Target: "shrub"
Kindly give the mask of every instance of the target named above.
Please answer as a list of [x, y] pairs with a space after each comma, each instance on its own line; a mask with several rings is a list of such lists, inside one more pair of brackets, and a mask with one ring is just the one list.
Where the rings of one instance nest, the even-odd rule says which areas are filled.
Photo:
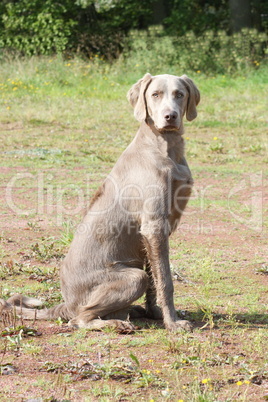
[[38, 0], [22, 0], [14, 3], [10, 2], [6, 4], [2, 17], [2, 32], [0, 32], [0, 47], [14, 51], [14, 50], [24, 55], [43, 54], [59, 53], [63, 52], [66, 48], [73, 29], [77, 22], [68, 17], [68, 7], [60, 3], [49, 0], [42, 1]]
[[97, 54], [107, 59], [118, 57], [123, 48], [125, 37], [130, 28], [138, 28], [146, 26], [151, 12], [151, 5], [153, 0], [142, 2], [138, 0], [122, 0], [113, 2], [105, 0], [100, 0], [96, 3], [92, 0], [64, 0], [57, 2], [50, 0], [21, 0], [14, 2], [10, 0], [4, 0], [0, 7], [0, 48], [24, 55], [65, 53], [79, 53], [90, 57]]
[[152, 29], [147, 32], [132, 32], [128, 49], [124, 52], [124, 61], [127, 65], [142, 66], [145, 72], [148, 70], [156, 72], [160, 72], [168, 68], [170, 72], [173, 69], [184, 71], [195, 71], [207, 73], [223, 73], [232, 72], [254, 66], [257, 67], [264, 61], [267, 54], [267, 35], [251, 29], [244, 29], [239, 33], [229, 35], [224, 31], [215, 32], [211, 31], [204, 32], [202, 35], [197, 35], [191, 31], [180, 37], [168, 36], [164, 36], [164, 31], [159, 29]]
[[[140, 29], [147, 26], [153, 9], [152, 5], [155, 0], [149, 0], [145, 2], [138, 0], [64, 0], [57, 2], [50, 0], [1, 0], [0, 9], [0, 49], [21, 55], [48, 55], [59, 53], [70, 56], [77, 54], [91, 58], [97, 57], [111, 61], [123, 58], [128, 67], [142, 66], [143, 70], [160, 71], [178, 68], [184, 71], [200, 71], [208, 73], [222, 73], [235, 71], [251, 66], [257, 67], [265, 59], [267, 40], [267, 35], [254, 29], [244, 29], [238, 33], [229, 36], [224, 27], [228, 25], [227, 0], [207, 0], [204, 9], [200, 6], [201, 0], [170, 0], [169, 4], [171, 8], [170, 16], [164, 21], [164, 28], [160, 26], [156, 27], [152, 26], [146, 31]], [[191, 23], [192, 31], [188, 30]], [[205, 30], [208, 25], [211, 29]], [[137, 29], [131, 31], [133, 27]]]

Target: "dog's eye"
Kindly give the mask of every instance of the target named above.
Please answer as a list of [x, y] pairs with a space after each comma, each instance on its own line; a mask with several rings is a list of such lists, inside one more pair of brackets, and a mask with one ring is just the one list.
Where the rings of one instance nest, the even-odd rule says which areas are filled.
[[177, 98], [181, 98], [185, 95], [183, 93], [179, 92], [178, 91], [175, 95], [176, 98], [179, 99]]
[[152, 97], [157, 98], [159, 97], [159, 93], [156, 92], [152, 94]]

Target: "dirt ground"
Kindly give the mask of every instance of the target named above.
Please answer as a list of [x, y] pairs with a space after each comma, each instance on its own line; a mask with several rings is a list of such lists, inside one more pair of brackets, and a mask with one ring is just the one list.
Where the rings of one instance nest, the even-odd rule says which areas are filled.
[[[145, 320], [137, 323], [137, 332], [133, 334], [122, 334], [79, 331], [75, 332], [62, 322], [17, 322], [17, 324], [35, 329], [33, 334], [23, 333], [22, 339], [16, 341], [15, 337], [19, 330], [12, 334], [2, 332], [0, 361], [2, 373], [0, 397], [2, 401], [53, 400], [61, 401], [132, 400], [239, 401], [261, 401], [268, 398], [268, 370], [266, 356], [259, 355], [261, 348], [251, 334], [267, 329], [268, 278], [267, 273], [267, 226], [258, 220], [253, 229], [250, 213], [241, 212], [239, 216], [226, 207], [226, 200], [230, 195], [230, 188], [235, 185], [230, 175], [220, 182], [208, 172], [197, 175], [195, 199], [189, 206], [180, 226], [171, 239], [171, 263], [179, 269], [187, 264], [177, 252], [181, 250], [186, 255], [197, 249], [201, 250], [202, 258], [208, 253], [212, 253], [219, 278], [238, 286], [237, 294], [221, 296], [220, 290], [210, 288], [211, 296], [217, 298], [213, 312], [213, 323], [193, 313], [196, 308], [188, 299], [199, 295], [198, 284], [204, 286], [204, 279], [193, 277], [183, 270], [183, 279], [174, 277], [176, 301], [177, 308], [180, 295], [189, 297], [183, 304], [187, 314], [193, 314], [196, 331], [189, 337], [194, 337], [197, 345], [214, 345], [209, 352], [207, 347], [203, 352], [204, 367], [196, 361], [189, 351], [189, 339], [178, 346], [178, 337], [166, 337], [161, 323]], [[60, 229], [52, 223], [56, 216], [49, 215], [18, 216], [7, 203], [6, 186], [2, 186], [1, 196], [2, 213], [1, 220], [2, 267], [6, 270], [1, 276], [2, 293], [4, 297], [21, 287], [33, 287], [39, 283], [44, 284], [45, 300], [49, 303], [59, 289], [57, 269], [61, 262], [60, 258], [50, 258], [46, 261], [40, 261], [32, 251], [33, 245], [43, 238], [60, 237]], [[261, 289], [257, 302], [261, 307], [259, 316], [254, 312], [251, 317], [246, 306], [232, 307], [236, 323], [230, 323], [226, 317], [226, 300], [233, 298], [238, 300], [240, 296], [255, 287]], [[32, 209], [35, 189], [21, 188], [14, 189], [16, 205], [23, 205], [24, 209]], [[252, 207], [252, 189], [243, 188], [239, 195], [238, 203]], [[263, 181], [257, 189], [262, 201], [262, 213], [267, 207], [267, 183]], [[37, 265], [42, 272], [44, 267], [55, 269], [52, 273], [41, 275], [36, 270]], [[199, 399], [192, 381], [197, 383], [198, 391], [205, 399]], [[138, 358], [138, 366], [129, 356], [130, 352]], [[43, 294], [41, 288], [37, 287], [37, 296]], [[198, 258], [200, 251], [193, 254], [193, 258]], [[245, 348], [248, 343], [252, 342], [252, 348]], [[192, 280], [198, 285], [192, 287]], [[239, 282], [243, 284], [243, 288], [239, 288]], [[212, 378], [207, 380], [207, 372]], [[64, 343], [69, 338], [72, 342]], [[117, 363], [119, 368], [113, 370]]]

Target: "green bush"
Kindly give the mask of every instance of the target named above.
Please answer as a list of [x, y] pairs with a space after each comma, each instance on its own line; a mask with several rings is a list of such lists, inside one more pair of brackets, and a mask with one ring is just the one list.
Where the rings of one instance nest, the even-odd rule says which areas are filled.
[[130, 1], [126, 0], [114, 1], [100, 0], [96, 2], [92, 0], [62, 0], [58, 2], [51, 0], [21, 0], [14, 2], [10, 0], [4, 0], [0, 7], [0, 48], [23, 55], [66, 53], [79, 53], [90, 57], [97, 54], [107, 59], [118, 57], [124, 47], [124, 40], [129, 29], [147, 26], [149, 18], [152, 12], [151, 7], [153, 0], [142, 2], [135, 0]]
[[139, 0], [61, 0], [57, 3], [53, 0], [3, 0], [0, 4], [0, 49], [7, 53], [23, 55], [41, 55], [62, 54], [70, 56], [77, 54], [91, 59], [96, 58], [112, 61], [123, 58], [128, 68], [138, 67], [144, 70], [161, 71], [177, 67], [184, 71], [200, 71], [208, 73], [222, 73], [236, 71], [251, 66], [258, 67], [266, 58], [267, 34], [253, 29], [245, 29], [238, 33], [229, 36], [225, 27], [229, 26], [227, 0], [206, 0], [204, 8], [199, 0], [169, 0], [170, 8], [170, 15], [164, 22], [164, 26], [150, 27], [146, 30], [140, 30], [148, 26], [152, 13], [154, 0], [143, 1]]
[[197, 35], [193, 32], [188, 32], [183, 36], [177, 37], [164, 35], [163, 30], [158, 29], [151, 29], [147, 32], [135, 31], [131, 33], [131, 39], [128, 50], [124, 54], [124, 64], [142, 67], [144, 71], [156, 71], [160, 72], [166, 70], [178, 69], [182, 71], [192, 71], [208, 73], [225, 73], [237, 71], [250, 67], [257, 67], [264, 62], [267, 55], [267, 35], [251, 29], [244, 29], [239, 33], [228, 35], [223, 31], [216, 32], [208, 31], [201, 35]]
[[2, 17], [2, 29], [0, 33], [0, 47], [9, 50], [18, 52], [24, 55], [42, 54], [61, 53], [66, 49], [73, 30], [77, 22], [68, 17], [68, 7], [52, 0], [47, 0], [43, 1], [37, 0], [21, 0], [18, 2], [10, 2], [6, 4]]

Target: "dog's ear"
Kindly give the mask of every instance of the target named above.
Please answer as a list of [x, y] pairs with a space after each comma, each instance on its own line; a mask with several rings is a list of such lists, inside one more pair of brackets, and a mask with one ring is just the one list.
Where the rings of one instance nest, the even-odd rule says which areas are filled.
[[141, 122], [142, 121], [146, 119], [146, 114], [147, 114], [146, 110], [147, 108], [145, 98], [145, 94], [148, 87], [152, 79], [152, 78], [151, 74], [147, 73], [146, 73], [143, 78], [141, 78], [136, 84], [135, 83], [127, 93], [127, 97], [130, 103], [134, 109], [134, 115], [137, 120]]
[[186, 111], [186, 117], [188, 121], [191, 121], [196, 118], [197, 114], [196, 106], [197, 106], [200, 101], [200, 93], [196, 86], [190, 78], [185, 75], [184, 75], [179, 78], [182, 80], [188, 91], [189, 95]]

